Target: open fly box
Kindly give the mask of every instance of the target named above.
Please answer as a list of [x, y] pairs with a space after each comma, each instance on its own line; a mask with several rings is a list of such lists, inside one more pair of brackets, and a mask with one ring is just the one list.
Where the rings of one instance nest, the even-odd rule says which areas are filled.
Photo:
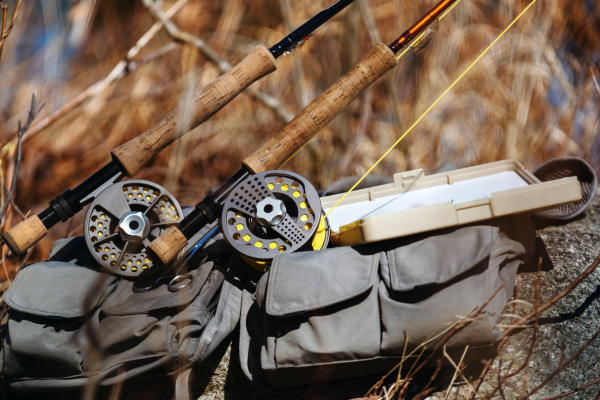
[[[569, 177], [543, 183], [516, 160], [505, 160], [427, 176], [421, 169], [394, 174], [392, 183], [353, 192], [338, 205], [328, 217], [331, 228], [331, 239], [333, 243], [345, 246], [373, 242], [486, 220], [497, 217], [543, 210], [582, 199], [581, 187], [576, 177]], [[344, 193], [321, 198], [323, 209], [328, 213]]]

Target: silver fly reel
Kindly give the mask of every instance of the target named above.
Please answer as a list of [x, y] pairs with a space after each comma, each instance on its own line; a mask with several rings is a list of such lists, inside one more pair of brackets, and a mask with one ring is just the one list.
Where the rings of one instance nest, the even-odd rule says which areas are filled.
[[177, 224], [183, 217], [182, 209], [172, 194], [162, 187], [154, 183], [143, 180], [127, 180], [110, 186], [100, 193], [92, 203], [86, 214], [84, 228], [84, 233], [89, 251], [100, 265], [114, 274], [129, 277], [146, 276], [162, 272], [153, 265], [146, 252], [147, 245], [171, 226]]
[[233, 189], [223, 205], [222, 218], [223, 234], [230, 245], [242, 255], [244, 259], [257, 269], [261, 269], [277, 255], [294, 252], [298, 250], [319, 250], [327, 245], [329, 234], [327, 223], [323, 217], [320, 200], [316, 190], [308, 181], [299, 175], [288, 171], [266, 171], [249, 177]]

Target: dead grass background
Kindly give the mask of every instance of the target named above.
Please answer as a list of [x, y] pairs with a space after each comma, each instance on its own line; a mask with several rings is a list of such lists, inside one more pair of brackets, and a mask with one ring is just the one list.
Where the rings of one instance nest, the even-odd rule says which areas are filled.
[[[388, 174], [420, 167], [430, 174], [448, 160], [462, 167], [513, 157], [531, 169], [551, 158], [566, 155], [582, 156], [600, 173], [600, 94], [591, 76], [600, 77], [593, 60], [600, 60], [600, 8], [591, 0], [538, 0], [537, 4], [383, 162], [373, 173]], [[358, 98], [285, 167], [307, 177], [320, 190], [339, 177], [364, 173], [528, 3], [523, 0], [463, 0], [440, 24], [440, 31], [427, 50], [413, 58], [403, 57], [398, 67]], [[59, 193], [78, 184], [110, 160], [110, 150], [149, 129], [194, 91], [219, 76], [218, 68], [190, 46], [181, 44], [133, 70], [25, 141], [15, 203], [24, 212], [38, 213]], [[33, 91], [45, 106], [36, 122], [58, 109], [94, 83], [104, 79], [155, 21], [140, 1], [94, 0], [24, 1], [10, 36], [5, 40], [0, 67], [0, 138], [17, 131], [17, 119], [26, 120]], [[278, 99], [294, 115], [358, 62], [378, 39], [389, 44], [438, 0], [358, 0], [315, 34], [301, 50], [277, 61], [278, 71], [255, 84], [255, 88]], [[241, 160], [276, 134], [284, 124], [284, 118], [244, 93], [199, 128], [161, 153], [151, 164], [134, 178], [155, 181], [174, 193], [182, 205], [196, 204], [211, 187], [217, 186], [239, 168]], [[238, 62], [257, 44], [272, 45], [328, 4], [329, 0], [190, 0], [173, 19], [180, 29], [199, 36], [232, 65]], [[54, 239], [81, 234], [84, 211], [68, 223], [57, 225], [35, 248], [28, 261], [44, 260]], [[3, 147], [1, 155], [3, 179], [11, 182], [17, 145], [13, 140]], [[163, 28], [139, 53], [134, 61], [172, 42]], [[7, 265], [11, 279], [22, 260], [8, 259]], [[16, 213], [10, 213], [4, 230], [22, 220]], [[17, 0], [7, 1], [11, 13]], [[174, 2], [165, 2], [161, 7], [165, 11]]]

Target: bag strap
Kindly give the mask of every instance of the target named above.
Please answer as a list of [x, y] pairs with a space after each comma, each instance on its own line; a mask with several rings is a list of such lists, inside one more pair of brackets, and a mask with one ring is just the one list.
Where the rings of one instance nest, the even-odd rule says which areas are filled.
[[175, 386], [175, 400], [193, 400], [191, 395], [190, 384], [189, 386], [192, 369], [188, 368], [180, 372], [177, 376]]

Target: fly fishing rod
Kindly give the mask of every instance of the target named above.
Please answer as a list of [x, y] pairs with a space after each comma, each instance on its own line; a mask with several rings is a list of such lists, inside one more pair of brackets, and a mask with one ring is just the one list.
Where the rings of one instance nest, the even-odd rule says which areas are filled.
[[[112, 160], [72, 190], [68, 189], [51, 201], [44, 211], [23, 221], [6, 232], [2, 236], [4, 242], [14, 254], [21, 255], [46, 235], [48, 230], [59, 222], [65, 222], [94, 200], [97, 195], [114, 183], [125, 177], [132, 177], [138, 172], [155, 156], [166, 147], [177, 139], [200, 125], [222, 108], [252, 83], [276, 70], [275, 60], [282, 55], [286, 55], [304, 43], [318, 28], [353, 2], [355, 0], [337, 0], [269, 49], [259, 46], [229, 71], [194, 94], [188, 110], [178, 107], [152, 128], [128, 142], [114, 149], [111, 153]], [[144, 194], [139, 200], [136, 192], [135, 200], [154, 201], [163, 201], [159, 196]], [[191, 115], [189, 126], [182, 127], [183, 120]], [[164, 194], [169, 202], [173, 200], [171, 194]], [[162, 193], [163, 188], [158, 188], [151, 193]], [[177, 219], [161, 222], [175, 224]]]
[[271, 140], [243, 161], [242, 167], [216, 190], [207, 196], [176, 226], [171, 226], [160, 236], [149, 244], [147, 252], [156, 265], [168, 265], [175, 260], [190, 238], [206, 225], [220, 218], [225, 239], [248, 261], [259, 261], [263, 263], [279, 254], [295, 251], [304, 247], [311, 241], [315, 250], [323, 246], [323, 236], [328, 222], [323, 217], [319, 198], [312, 195], [314, 189], [288, 171], [276, 171], [294, 155], [368, 86], [397, 65], [397, 53], [419, 39], [431, 24], [436, 23], [443, 13], [459, 0], [443, 0], [431, 10], [390, 45], [378, 44], [350, 71], [309, 104]]

